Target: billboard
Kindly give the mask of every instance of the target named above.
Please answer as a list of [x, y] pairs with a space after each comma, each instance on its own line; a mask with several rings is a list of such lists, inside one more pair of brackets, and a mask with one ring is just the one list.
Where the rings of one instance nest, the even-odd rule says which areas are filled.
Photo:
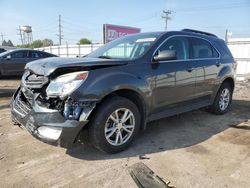
[[107, 24], [104, 24], [103, 27], [103, 42], [106, 43], [107, 43], [118, 38], [129, 34], [140, 33], [141, 31], [141, 29], [139, 28], [123, 26]]

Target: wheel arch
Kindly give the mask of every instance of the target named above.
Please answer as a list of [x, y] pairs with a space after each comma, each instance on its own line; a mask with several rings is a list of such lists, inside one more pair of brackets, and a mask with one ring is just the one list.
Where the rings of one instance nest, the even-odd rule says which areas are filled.
[[235, 85], [234, 77], [232, 76], [226, 76], [217, 83], [215, 87], [211, 98], [210, 102], [212, 105], [214, 101], [217, 94], [223, 83], [229, 83], [231, 85], [232, 89], [232, 91], [234, 91]]
[[102, 97], [102, 99], [97, 103], [95, 108], [91, 113], [89, 116], [89, 120], [90, 122], [93, 117], [100, 104], [106, 100], [117, 96], [126, 98], [130, 100], [137, 106], [141, 116], [141, 127], [140, 127], [143, 131], [146, 127], [146, 118], [148, 113], [148, 109], [145, 101], [143, 97], [137, 91], [130, 89], [120, 89], [111, 92]]
[[144, 130], [146, 126], [146, 119], [148, 111], [147, 108], [146, 103], [143, 97], [137, 91], [130, 89], [120, 89], [112, 92], [103, 97], [102, 101], [103, 101], [111, 97], [119, 96], [122, 97], [126, 98], [130, 100], [137, 106], [139, 111], [141, 115], [141, 129], [143, 129]]
[[233, 78], [231, 77], [227, 77], [222, 81], [221, 85], [224, 83], [229, 83], [232, 88], [233, 91], [235, 87], [235, 82]]
[[[90, 114], [88, 118], [89, 122], [93, 119], [96, 112], [101, 103], [113, 97], [117, 97], [117, 96], [126, 98], [130, 100], [137, 106], [141, 116], [141, 123], [140, 128], [141, 130], [145, 130], [147, 121], [148, 108], [145, 101], [141, 95], [136, 91], [131, 89], [120, 89], [111, 92], [106, 95], [98, 102], [93, 110]], [[83, 129], [79, 132], [77, 138], [76, 136], [76, 141], [79, 137], [80, 140], [89, 142], [88, 141], [89, 136], [88, 135], [88, 130], [87, 132], [90, 123], [87, 124], [87, 125], [83, 127]]]

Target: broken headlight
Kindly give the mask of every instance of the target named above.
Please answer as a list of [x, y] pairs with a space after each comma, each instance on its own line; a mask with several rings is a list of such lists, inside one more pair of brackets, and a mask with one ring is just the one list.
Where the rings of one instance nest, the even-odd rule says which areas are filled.
[[55, 96], [64, 97], [69, 95], [85, 81], [88, 75], [88, 71], [82, 71], [78, 72], [75, 72], [62, 75], [51, 81], [46, 90], [47, 96]]

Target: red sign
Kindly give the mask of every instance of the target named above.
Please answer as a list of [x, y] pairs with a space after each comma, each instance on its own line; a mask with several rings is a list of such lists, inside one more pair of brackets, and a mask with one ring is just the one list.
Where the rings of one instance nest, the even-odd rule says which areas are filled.
[[103, 29], [104, 43], [105, 43], [109, 42], [118, 38], [129, 34], [140, 33], [141, 29], [132, 27], [122, 26], [106, 24], [103, 25]]

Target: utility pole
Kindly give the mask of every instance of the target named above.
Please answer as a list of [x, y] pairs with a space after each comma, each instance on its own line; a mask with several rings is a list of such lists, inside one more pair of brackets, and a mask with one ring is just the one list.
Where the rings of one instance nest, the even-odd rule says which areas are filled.
[[167, 31], [167, 28], [168, 20], [172, 19], [171, 18], [169, 15], [173, 12], [170, 10], [163, 10], [163, 14], [165, 14], [161, 17], [164, 19], [165, 23], [165, 31]]
[[59, 15], [59, 26], [58, 24], [59, 28], [59, 35], [58, 33], [59, 41], [59, 45], [63, 44], [62, 43], [62, 37], [63, 39], [62, 30], [61, 19], [61, 15]]
[[1, 44], [2, 44], [4, 40], [3, 37], [4, 36], [2, 32], [1, 34], [1, 38], [2, 40]]

